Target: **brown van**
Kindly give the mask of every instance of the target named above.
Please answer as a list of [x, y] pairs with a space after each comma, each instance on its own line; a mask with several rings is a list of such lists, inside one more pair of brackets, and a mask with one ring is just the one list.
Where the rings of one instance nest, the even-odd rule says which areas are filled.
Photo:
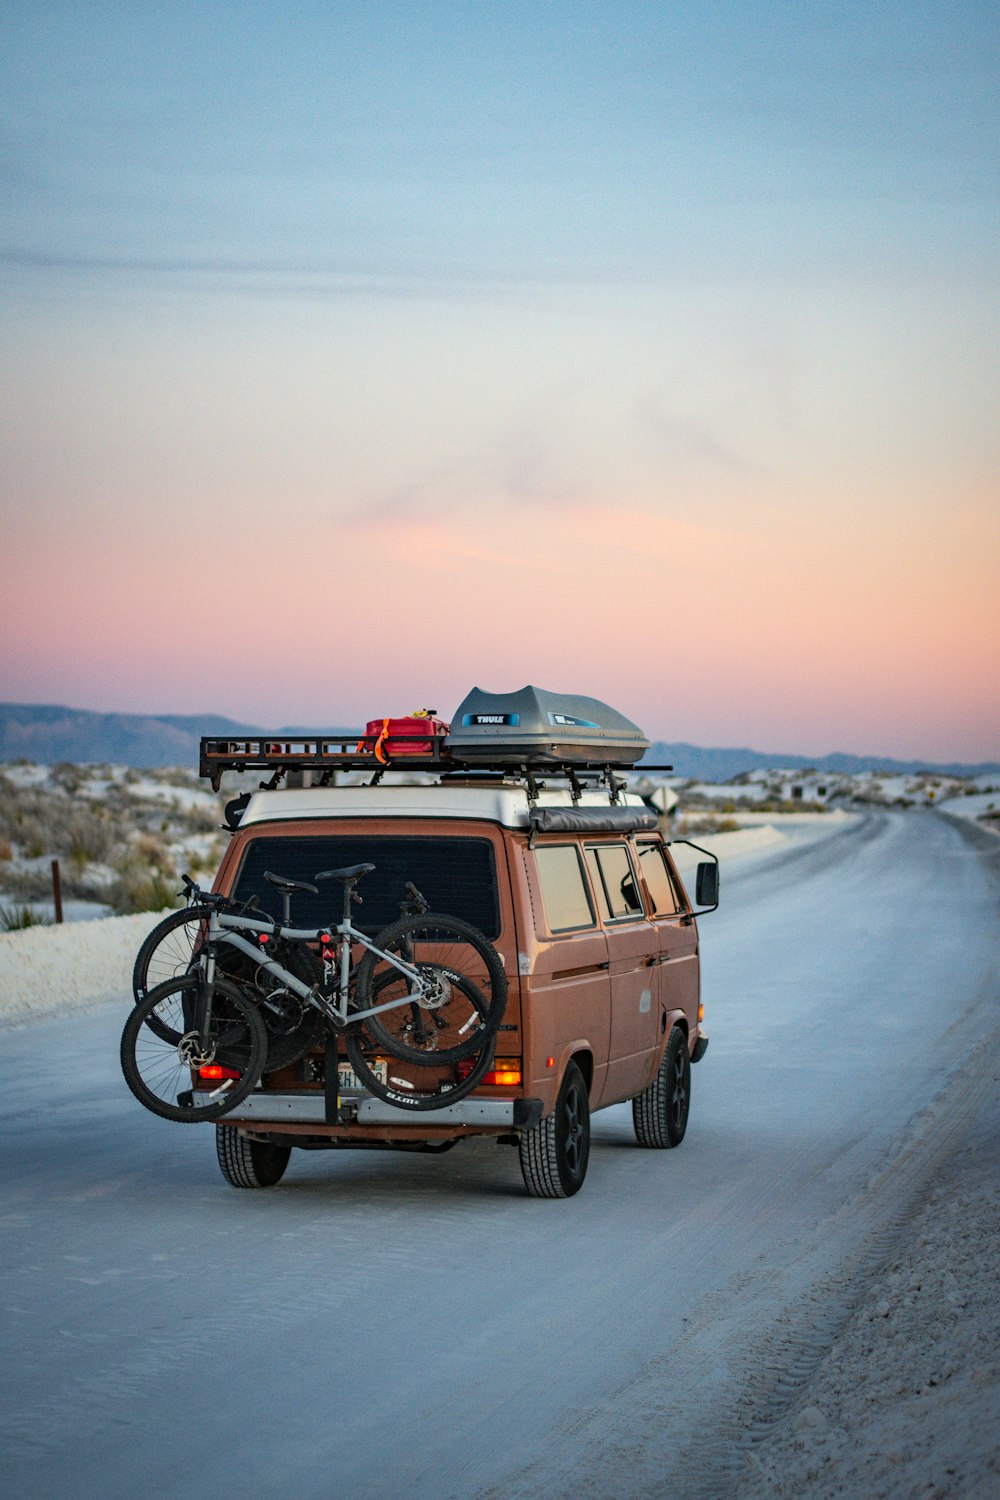
[[[587, 1171], [591, 1111], [631, 1099], [636, 1137], [642, 1147], [674, 1147], [682, 1141], [688, 1118], [691, 1066], [708, 1048], [700, 1001], [698, 934], [695, 913], [652, 812], [612, 775], [583, 786], [575, 775], [551, 767], [542, 780], [513, 766], [495, 772], [446, 773], [417, 785], [373, 783], [264, 790], [239, 800], [234, 833], [216, 878], [215, 890], [244, 901], [253, 896], [279, 917], [278, 894], [262, 880], [265, 869], [302, 883], [333, 867], [374, 865], [359, 887], [363, 928], [374, 934], [398, 916], [407, 881], [419, 888], [433, 910], [458, 916], [479, 929], [498, 950], [507, 979], [507, 1002], [490, 1068], [473, 1092], [451, 1104], [416, 1115], [368, 1092], [340, 1056], [335, 1091], [326, 1077], [328, 1053], [315, 1047], [290, 1066], [265, 1073], [258, 1087], [216, 1127], [220, 1168], [234, 1187], [270, 1186], [281, 1178], [292, 1149], [386, 1148], [442, 1150], [467, 1136], [489, 1136], [518, 1148], [525, 1188], [536, 1197], [566, 1197], [580, 1189]], [[329, 887], [318, 895], [295, 890], [294, 926], [319, 928], [332, 920]], [[717, 899], [716, 866], [700, 866], [699, 900], [708, 907]]]

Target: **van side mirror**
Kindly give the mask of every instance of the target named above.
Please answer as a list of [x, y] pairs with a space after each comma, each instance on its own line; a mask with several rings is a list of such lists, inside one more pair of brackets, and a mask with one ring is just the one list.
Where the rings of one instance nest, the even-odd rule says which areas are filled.
[[714, 909], [719, 905], [719, 867], [717, 861], [699, 863], [697, 867], [696, 880], [696, 906]]

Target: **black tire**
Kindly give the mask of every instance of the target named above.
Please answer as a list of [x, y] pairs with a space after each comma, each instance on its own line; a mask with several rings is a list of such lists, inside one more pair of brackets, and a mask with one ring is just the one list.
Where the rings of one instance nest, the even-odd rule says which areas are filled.
[[481, 1055], [500, 1025], [506, 1004], [507, 984], [502, 962], [494, 947], [477, 929], [459, 919], [436, 914], [404, 916], [378, 934], [375, 946], [417, 968], [431, 987], [430, 995], [409, 1002], [410, 986], [405, 976], [389, 961], [368, 950], [357, 967], [356, 1004], [361, 1012], [399, 999], [395, 1008], [366, 1017], [363, 1025], [380, 1048], [398, 1058], [424, 1065], [446, 1064]]
[[216, 1129], [216, 1145], [218, 1161], [224, 1177], [231, 1186], [238, 1188], [261, 1188], [273, 1186], [280, 1181], [288, 1164], [292, 1148], [248, 1139], [232, 1126], [217, 1124]]
[[467, 1058], [442, 1065], [437, 1057], [430, 1065], [425, 1055], [419, 1068], [409, 1064], [405, 1077], [402, 1067], [394, 1074], [392, 1067], [393, 1058], [388, 1059], [387, 1082], [383, 1083], [372, 1067], [375, 1057], [384, 1051], [381, 1044], [367, 1034], [367, 1022], [348, 1024], [345, 1037], [348, 1059], [359, 1080], [371, 1094], [404, 1110], [419, 1112], [443, 1108], [462, 1099], [478, 1086], [493, 1061], [493, 1038], [486, 1039], [479, 1057], [472, 1059]]
[[134, 963], [132, 979], [133, 991], [137, 1002], [143, 1000], [150, 991], [159, 985], [184, 976], [191, 971], [196, 961], [196, 956], [210, 912], [208, 907], [194, 906], [171, 913], [153, 928], [140, 947]]
[[572, 1060], [567, 1067], [554, 1110], [533, 1128], [522, 1132], [519, 1139], [520, 1164], [526, 1189], [531, 1197], [564, 1198], [574, 1195], [583, 1185], [589, 1160], [590, 1134], [589, 1100], [585, 1081], [578, 1065]]
[[[157, 987], [130, 1014], [123, 1029], [120, 1052], [122, 1070], [128, 1086], [139, 1101], [153, 1113], [164, 1118], [187, 1123], [214, 1120], [229, 1112], [247, 1097], [261, 1076], [266, 1058], [267, 1035], [256, 1007], [231, 982], [216, 980], [213, 1007], [213, 1020], [206, 1036], [196, 1026], [200, 979], [194, 974]], [[218, 1064], [237, 1076], [221, 1079], [217, 1088], [206, 1082], [203, 1092], [209, 1095], [204, 1101], [193, 1096], [192, 1065]]]
[[644, 1147], [664, 1149], [678, 1146], [684, 1138], [690, 1107], [690, 1060], [686, 1037], [681, 1028], [674, 1026], [671, 1031], [660, 1067], [652, 1083], [632, 1100], [633, 1122], [637, 1141]]
[[[275, 1071], [296, 1062], [318, 1041], [322, 1025], [322, 1015], [289, 990], [269, 979], [263, 968], [255, 968], [251, 959], [219, 942], [216, 952], [216, 974], [244, 985], [258, 1004], [268, 1037], [267, 1070]], [[194, 906], [172, 913], [154, 928], [139, 949], [133, 969], [133, 990], [138, 1002], [154, 987], [193, 972], [198, 967], [199, 953], [211, 907]], [[269, 945], [269, 955], [309, 986], [319, 978], [314, 958], [307, 946], [280, 942]], [[162, 1040], [177, 1045], [181, 1033], [170, 1033], [154, 1011], [146, 1023]]]

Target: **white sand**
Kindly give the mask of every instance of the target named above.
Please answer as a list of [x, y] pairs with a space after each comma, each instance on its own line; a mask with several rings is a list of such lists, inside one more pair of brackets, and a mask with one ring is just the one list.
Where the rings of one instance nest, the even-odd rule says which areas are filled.
[[1000, 1241], [1000, 1092], [995, 1081], [989, 1098], [891, 1256], [884, 1273], [869, 1285], [860, 1303], [794, 1406], [751, 1451], [735, 1491], [737, 1500], [905, 1500], [983, 1500], [1000, 1495], [1000, 1306], [997, 1245]]
[[159, 912], [35, 927], [0, 935], [0, 1027], [21, 1024], [66, 1010], [92, 1007], [119, 997], [125, 1005], [131, 1004], [131, 971], [141, 942], [166, 912]]

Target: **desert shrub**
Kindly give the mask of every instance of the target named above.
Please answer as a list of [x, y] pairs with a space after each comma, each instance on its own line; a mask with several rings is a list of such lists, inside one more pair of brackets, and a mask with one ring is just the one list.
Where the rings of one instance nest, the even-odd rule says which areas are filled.
[[4, 888], [21, 901], [29, 901], [50, 898], [52, 893], [51, 873], [48, 867], [28, 869], [19, 869], [15, 866], [4, 872]]
[[142, 832], [136, 838], [128, 856], [128, 863], [136, 860], [147, 866], [152, 867], [172, 879], [175, 874], [172, 860], [168, 850], [158, 837], [147, 832]]
[[111, 887], [106, 898], [116, 914], [129, 914], [146, 911], [157, 911], [178, 904], [177, 880], [165, 877], [162, 873], [133, 863], [122, 871]]
[[12, 846], [9, 841], [5, 838], [0, 837], [0, 862], [11, 861], [13, 854]]
[[195, 807], [185, 811], [183, 815], [184, 824], [189, 832], [196, 833], [207, 833], [218, 829], [222, 816], [221, 811], [215, 807]]
[[73, 809], [66, 818], [57, 840], [57, 851], [64, 854], [80, 867], [91, 861], [105, 862], [111, 858], [120, 841], [113, 819], [103, 807], [85, 805]]
[[123, 914], [151, 910], [159, 910], [175, 904], [177, 899], [177, 876], [170, 853], [157, 836], [146, 832], [140, 832], [116, 866], [118, 873], [108, 892], [107, 898], [116, 913]]
[[89, 776], [85, 769], [71, 763], [61, 763], [53, 767], [51, 774], [51, 782], [70, 796], [74, 795]]
[[15, 905], [9, 906], [0, 905], [0, 930], [8, 932], [25, 929], [36, 926], [49, 924], [49, 919], [38, 913], [29, 905]]

